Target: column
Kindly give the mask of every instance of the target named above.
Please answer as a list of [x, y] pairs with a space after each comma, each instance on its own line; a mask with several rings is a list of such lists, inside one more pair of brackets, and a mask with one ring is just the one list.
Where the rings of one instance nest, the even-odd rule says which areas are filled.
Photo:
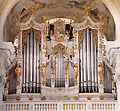
[[15, 72], [17, 76], [17, 93], [21, 93], [22, 89], [22, 31], [20, 31], [18, 35], [18, 56], [16, 58], [17, 64], [17, 68], [16, 66]]
[[101, 31], [99, 29], [98, 32], [98, 77], [99, 91], [100, 95], [103, 95], [104, 91], [103, 86], [103, 77], [104, 71], [102, 58], [103, 54], [102, 49], [103, 45], [102, 41], [103, 35]]
[[46, 84], [46, 69], [47, 65], [46, 60], [47, 62], [47, 57], [45, 56], [46, 54], [46, 29], [44, 29], [46, 27], [43, 27], [43, 31], [42, 29], [41, 36], [41, 48], [42, 54], [41, 61], [42, 59], [41, 66], [41, 76], [42, 74], [41, 81], [41, 87], [45, 86]]
[[78, 63], [74, 63], [74, 85], [77, 86], [79, 85], [78, 82], [79, 84], [78, 80], [79, 82], [78, 77]]
[[74, 66], [73, 64], [74, 68], [74, 85], [78, 87], [79, 89], [79, 71], [78, 73], [79, 65], [79, 55], [78, 42], [78, 36], [79, 38], [78, 34], [78, 30], [75, 30], [74, 28], [74, 34], [73, 32], [74, 36], [74, 58], [73, 56]]

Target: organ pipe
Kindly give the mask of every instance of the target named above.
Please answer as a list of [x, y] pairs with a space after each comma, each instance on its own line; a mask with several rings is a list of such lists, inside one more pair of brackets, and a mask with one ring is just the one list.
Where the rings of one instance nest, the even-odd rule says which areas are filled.
[[95, 66], [94, 68], [95, 72], [94, 70], [95, 74], [95, 88], [97, 93], [98, 80], [97, 65], [97, 61], [96, 63], [97, 59], [96, 50], [96, 44], [94, 44], [94, 51], [95, 57], [94, 55], [95, 64], [94, 62]]
[[90, 84], [91, 80], [90, 67], [90, 39], [89, 41], [90, 38], [89, 33], [89, 29], [87, 27], [87, 69], [88, 83], [88, 89], [90, 93], [90, 89], [91, 83]]
[[79, 59], [80, 63], [79, 62], [80, 66], [79, 70], [81, 70], [80, 73], [80, 88], [81, 88], [80, 92], [97, 92], [98, 85], [98, 81], [97, 66], [97, 58], [96, 43], [93, 42], [92, 32], [91, 29], [87, 28], [88, 29], [84, 30], [84, 35], [82, 36], [84, 36], [82, 41], [80, 45], [80, 59], [79, 57], [80, 61]]
[[81, 65], [80, 63], [81, 67], [81, 92], [83, 92], [84, 84], [84, 73], [83, 60], [84, 62], [83, 57], [83, 43], [82, 41], [81, 50], [80, 56], [81, 54], [80, 58], [81, 56]]
[[29, 34], [28, 32], [26, 44], [24, 44], [24, 48], [23, 59], [24, 57], [23, 64], [23, 75], [24, 79], [23, 80], [23, 87], [22, 85], [23, 89], [22, 87], [23, 91], [21, 92], [32, 93], [36, 93], [40, 92], [40, 55], [41, 51], [39, 49], [40, 46], [39, 43], [36, 38], [35, 35], [34, 30], [33, 32], [32, 28]]
[[83, 62], [84, 66], [83, 64], [84, 68], [84, 89], [86, 93], [86, 84], [87, 86], [86, 79], [86, 41], [85, 37], [86, 33], [84, 32], [83, 45]]
[[[30, 67], [30, 62], [29, 64], [30, 60], [30, 33], [27, 38], [27, 57], [26, 62], [27, 60], [27, 67], [26, 80], [26, 87], [30, 87], [28, 86], [29, 82], [29, 77], [30, 69], [29, 71]], [[28, 93], [28, 88], [26, 89], [27, 91]]]
[[92, 77], [92, 85], [91, 83], [92, 87], [93, 93], [94, 91], [94, 87], [95, 79], [94, 66], [94, 56], [93, 52], [94, 54], [93, 45], [93, 37], [91, 32], [91, 39], [90, 37], [91, 45], [91, 71], [92, 75], [91, 73]]

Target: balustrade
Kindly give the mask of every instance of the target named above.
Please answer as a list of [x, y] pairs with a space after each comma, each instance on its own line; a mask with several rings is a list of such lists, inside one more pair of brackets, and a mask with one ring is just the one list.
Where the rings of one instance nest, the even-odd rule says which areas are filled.
[[103, 102], [81, 102], [77, 101], [79, 102], [75, 101], [73, 102], [61, 101], [57, 101], [55, 102], [32, 102], [28, 103], [30, 102], [25, 103], [27, 102], [19, 103], [21, 102], [17, 103], [3, 103], [2, 108], [3, 111], [117, 111], [117, 102], [109, 102], [111, 101], [107, 102], [109, 101]]

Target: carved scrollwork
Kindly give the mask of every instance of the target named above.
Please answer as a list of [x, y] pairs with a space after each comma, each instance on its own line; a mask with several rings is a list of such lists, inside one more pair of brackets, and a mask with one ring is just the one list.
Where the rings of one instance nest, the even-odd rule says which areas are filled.
[[22, 43], [23, 45], [26, 44], [27, 40], [27, 35], [30, 33], [31, 29], [26, 30], [22, 31]]
[[[40, 30], [36, 30], [36, 29], [31, 28], [27, 30], [23, 30], [22, 33], [22, 52], [24, 52], [24, 46], [27, 42], [27, 37], [31, 30], [34, 31], [34, 34], [36, 38], [39, 42], [39, 43], [41, 47], [41, 31]], [[20, 46], [20, 41], [19, 44]]]
[[59, 43], [57, 45], [53, 47], [53, 54], [55, 55], [59, 52], [63, 53], [62, 54], [62, 55], [66, 55], [67, 53], [67, 49], [63, 44]]
[[42, 31], [33, 29], [36, 39], [39, 41], [40, 47], [41, 45], [41, 32]]
[[98, 51], [98, 30], [94, 29], [92, 29], [91, 33], [92, 31], [93, 41], [95, 44], [96, 42], [96, 48]]
[[83, 39], [83, 36], [84, 30], [80, 30], [79, 32], [78, 30], [78, 45], [80, 48], [81, 43]]

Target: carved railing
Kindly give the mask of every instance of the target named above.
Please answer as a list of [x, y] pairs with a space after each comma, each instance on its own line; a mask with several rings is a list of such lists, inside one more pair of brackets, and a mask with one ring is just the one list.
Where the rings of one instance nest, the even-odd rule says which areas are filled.
[[28, 103], [30, 102], [16, 103], [3, 103], [3, 107], [2, 107], [3, 109], [1, 110], [6, 111], [117, 111], [117, 102], [112, 102], [114, 101], [110, 102], [111, 101], [107, 102], [109, 101], [103, 102], [82, 102], [76, 101], [72, 102], [62, 101], [58, 101], [54, 102], [32, 102]]

